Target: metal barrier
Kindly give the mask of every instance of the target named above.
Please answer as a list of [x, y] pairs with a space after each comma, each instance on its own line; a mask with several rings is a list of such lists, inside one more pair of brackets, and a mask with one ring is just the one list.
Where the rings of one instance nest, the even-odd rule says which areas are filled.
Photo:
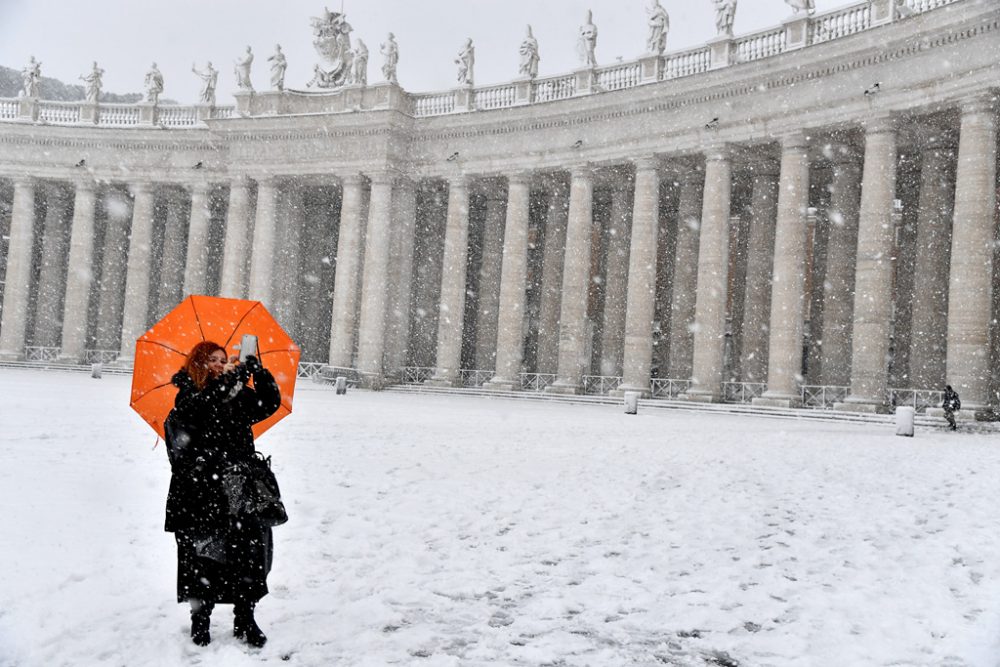
[[722, 382], [722, 389], [723, 401], [730, 403], [750, 403], [753, 399], [761, 396], [766, 390], [766, 383], [760, 382]]
[[400, 384], [422, 384], [432, 377], [435, 369], [432, 367], [401, 367], [399, 370], [399, 380]]
[[943, 402], [943, 391], [933, 390], [903, 389], [895, 388], [889, 388], [889, 404], [895, 407], [904, 406], [909, 406], [914, 408], [915, 412], [920, 413], [926, 412], [928, 408], [940, 407]]
[[676, 399], [679, 394], [683, 393], [689, 389], [691, 385], [691, 380], [660, 378], [654, 378], [650, 380], [652, 398]]
[[459, 374], [461, 386], [468, 388], [479, 388], [494, 377], [496, 371], [489, 370], [459, 369]]
[[584, 389], [584, 393], [590, 395], [606, 395], [611, 391], [618, 388], [622, 382], [622, 376], [617, 376], [585, 375], [582, 377]]
[[523, 391], [542, 391], [546, 387], [554, 383], [556, 379], [556, 374], [550, 373], [531, 373], [523, 372], [519, 374], [520, 386]]
[[24, 350], [25, 356], [25, 361], [56, 361], [62, 348], [58, 347], [36, 346], [25, 346]]
[[316, 379], [320, 374], [323, 368], [327, 366], [325, 363], [317, 362], [300, 362], [298, 365], [297, 374], [297, 378], [302, 379]]
[[833, 409], [835, 403], [843, 402], [849, 394], [850, 390], [850, 386], [816, 385], [804, 385], [800, 386], [802, 401], [802, 407], [806, 408], [827, 409]]

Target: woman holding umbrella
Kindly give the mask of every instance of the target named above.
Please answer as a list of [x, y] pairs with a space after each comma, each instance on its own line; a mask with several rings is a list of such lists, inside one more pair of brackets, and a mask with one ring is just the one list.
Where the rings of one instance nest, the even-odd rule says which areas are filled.
[[[170, 380], [178, 389], [174, 406], [164, 425], [172, 473], [166, 508], [166, 531], [175, 533], [178, 549], [177, 601], [191, 603], [191, 636], [195, 644], [206, 645], [211, 641], [209, 630], [211, 613], [216, 603], [234, 604], [234, 634], [256, 648], [264, 645], [266, 638], [254, 619], [254, 606], [268, 592], [266, 580], [273, 554], [271, 529], [252, 516], [231, 514], [225, 472], [230, 466], [249, 462], [255, 455], [252, 425], [273, 415], [281, 403], [280, 391], [271, 373], [252, 355], [240, 364], [227, 358], [226, 350], [216, 342], [204, 341], [194, 345], [184, 365]], [[247, 385], [252, 377], [253, 389]]]

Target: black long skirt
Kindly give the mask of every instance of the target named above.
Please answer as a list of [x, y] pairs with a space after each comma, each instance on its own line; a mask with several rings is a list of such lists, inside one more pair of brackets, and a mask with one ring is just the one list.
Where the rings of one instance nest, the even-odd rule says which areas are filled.
[[273, 553], [272, 530], [252, 520], [233, 522], [228, 531], [214, 535], [201, 535], [186, 531], [175, 532], [178, 551], [177, 584], [177, 598], [180, 603], [196, 600], [227, 604], [239, 602], [256, 602], [268, 593], [266, 578], [271, 568]]

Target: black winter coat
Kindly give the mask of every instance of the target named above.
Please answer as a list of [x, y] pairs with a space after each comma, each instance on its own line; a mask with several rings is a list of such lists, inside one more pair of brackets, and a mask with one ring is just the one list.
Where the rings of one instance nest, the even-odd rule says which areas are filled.
[[254, 389], [245, 386], [251, 374], [242, 366], [211, 380], [200, 392], [186, 371], [181, 370], [173, 376], [172, 383], [179, 388], [174, 408], [166, 422], [168, 452], [172, 473], [166, 506], [165, 531], [170, 532], [182, 531], [197, 534], [217, 533], [228, 526], [228, 505], [222, 482], [222, 474], [226, 467], [252, 458], [255, 452], [252, 425], [271, 416], [280, 406], [280, 392], [270, 372], [260, 367], [252, 374]]

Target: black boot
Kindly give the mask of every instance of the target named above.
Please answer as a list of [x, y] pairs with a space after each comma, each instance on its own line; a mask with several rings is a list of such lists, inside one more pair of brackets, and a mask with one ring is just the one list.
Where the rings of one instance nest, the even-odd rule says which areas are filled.
[[257, 624], [254, 618], [254, 614], [255, 602], [237, 602], [234, 607], [234, 636], [243, 640], [252, 647], [259, 648], [265, 645], [267, 638]]
[[210, 633], [210, 620], [211, 614], [215, 603], [197, 600], [191, 600], [191, 634], [192, 640], [196, 645], [205, 646], [209, 644], [211, 640]]

